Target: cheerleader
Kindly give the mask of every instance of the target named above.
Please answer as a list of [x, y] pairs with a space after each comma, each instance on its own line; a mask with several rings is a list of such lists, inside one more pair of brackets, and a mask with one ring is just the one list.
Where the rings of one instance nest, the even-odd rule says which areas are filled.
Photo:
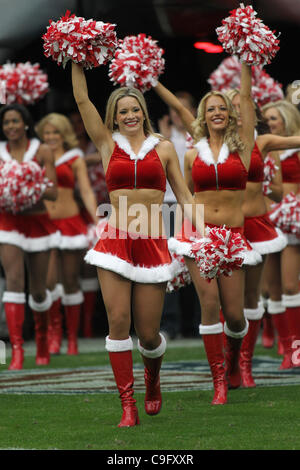
[[[185, 125], [187, 130], [195, 140], [194, 149], [187, 151], [185, 159], [185, 178], [189, 187], [194, 193], [195, 202], [204, 204], [205, 222], [208, 227], [226, 225], [233, 233], [238, 232], [243, 237], [247, 248], [244, 253], [244, 265], [255, 265], [261, 261], [261, 256], [249, 245], [243, 234], [244, 215], [242, 208], [254, 138], [255, 113], [251, 97], [251, 67], [242, 63], [241, 86], [241, 116], [244, 117], [241, 132], [237, 133], [237, 118], [230, 100], [220, 92], [208, 92], [200, 102], [196, 119], [189, 113], [169, 90], [159, 83], [155, 88], [160, 97], [177, 111]], [[215, 392], [212, 405], [223, 404], [227, 402], [227, 387], [236, 388], [240, 386], [239, 353], [242, 341], [248, 330], [248, 321], [244, 316], [244, 291], [245, 273], [243, 269], [235, 270], [230, 277], [220, 275], [208, 284], [200, 275], [199, 269], [194, 259], [190, 255], [191, 240], [186, 234], [177, 236], [169, 245], [178, 255], [184, 255], [190, 273], [200, 300], [202, 315], [200, 329], [212, 375]], [[224, 331], [226, 335], [225, 372], [223, 346], [223, 325], [220, 321], [220, 304], [225, 318]]]
[[49, 364], [49, 357], [47, 339], [47, 315], [52, 303], [50, 292], [46, 288], [46, 281], [50, 251], [54, 247], [59, 245], [59, 233], [47, 213], [45, 201], [55, 201], [57, 195], [56, 178], [53, 155], [49, 146], [42, 144], [36, 137], [31, 116], [27, 109], [19, 104], [13, 104], [2, 107], [0, 114], [0, 131], [1, 135], [0, 152], [1, 163], [16, 161], [20, 163], [33, 161], [46, 169], [46, 175], [53, 183], [52, 187], [47, 188], [38, 202], [31, 208], [15, 214], [2, 211], [0, 219], [0, 248], [1, 262], [5, 273], [6, 289], [3, 296], [3, 300], [10, 340], [12, 347], [12, 358], [9, 370], [22, 369], [24, 358], [22, 327], [23, 328], [26, 299], [25, 290], [25, 283], [24, 260], [28, 269], [29, 293], [29, 305], [33, 313], [35, 328], [36, 354], [36, 364], [40, 365]]
[[[51, 219], [61, 234], [61, 242], [58, 250], [52, 252], [48, 278], [48, 284], [53, 296], [54, 305], [50, 313], [50, 352], [59, 354], [62, 334], [60, 300], [64, 307], [68, 342], [67, 355], [78, 354], [78, 346], [77, 342], [83, 293], [80, 288], [80, 259], [79, 252], [88, 249], [88, 225], [81, 215], [79, 205], [74, 196], [74, 192], [76, 181], [79, 188], [81, 198], [88, 212], [90, 218], [95, 225], [97, 221], [96, 213], [97, 209], [96, 200], [89, 181], [82, 151], [78, 147], [78, 142], [71, 124], [66, 116], [56, 113], [52, 113], [45, 116], [38, 124], [36, 128], [39, 136], [51, 149], [54, 155], [58, 186], [58, 196], [55, 201], [47, 203], [47, 209]], [[59, 287], [61, 281], [63, 288], [62, 294]]]
[[[288, 244], [282, 252], [270, 254], [268, 257], [264, 273], [264, 281], [267, 286], [268, 292], [267, 310], [272, 316], [273, 322], [278, 333], [278, 337], [283, 349], [283, 359], [280, 369], [286, 369], [294, 367], [292, 359], [293, 351], [293, 341], [300, 338], [300, 300], [299, 281], [300, 265], [299, 236], [292, 233], [286, 233]], [[283, 187], [283, 197], [298, 193], [300, 181], [300, 164], [299, 160], [300, 150], [299, 140], [300, 130], [300, 113], [294, 105], [285, 100], [281, 100], [276, 102], [272, 102], [262, 107], [263, 114], [270, 128], [271, 133], [275, 136], [292, 136], [295, 142], [293, 148], [279, 152], [281, 164]], [[272, 218], [272, 211], [270, 217]]]
[[[177, 155], [172, 144], [160, 136], [153, 134], [144, 97], [137, 89], [123, 87], [115, 90], [110, 96], [107, 104], [105, 124], [89, 99], [84, 73], [82, 67], [72, 63], [72, 76], [74, 96], [88, 133], [102, 157], [111, 204], [112, 213], [95, 246], [86, 256], [86, 261], [97, 266], [99, 281], [108, 318], [109, 333], [106, 339], [106, 346], [121, 400], [123, 412], [119, 427], [133, 426], [139, 423], [138, 413], [135, 403], [133, 386], [134, 382], [132, 356], [133, 342], [129, 335], [132, 309], [135, 329], [138, 339], [138, 347], [144, 363], [146, 392], [145, 399], [145, 410], [148, 415], [155, 415], [160, 411], [162, 402], [160, 387], [160, 369], [167, 342], [159, 330], [167, 282], [174, 277], [178, 265], [172, 261], [167, 244], [167, 240], [162, 231], [162, 215], [159, 211], [157, 223], [152, 225], [152, 209], [162, 204], [166, 187], [166, 174], [179, 203], [193, 206], [194, 202], [181, 174]], [[145, 218], [135, 215], [137, 210], [141, 210]]]

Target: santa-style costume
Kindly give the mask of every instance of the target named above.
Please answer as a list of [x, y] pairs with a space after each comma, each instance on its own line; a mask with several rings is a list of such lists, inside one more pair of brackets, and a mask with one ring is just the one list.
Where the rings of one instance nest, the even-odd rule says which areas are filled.
[[[160, 283], [169, 281], [173, 278], [179, 263], [173, 261], [168, 250], [167, 239], [163, 237], [154, 238], [124, 231], [112, 226], [108, 222], [103, 228], [98, 241], [93, 249], [89, 250], [85, 258], [87, 262], [101, 268], [112, 271], [132, 281], [142, 283]], [[147, 137], [137, 155], [133, 151], [126, 137], [118, 133], [113, 133], [115, 144], [106, 173], [106, 183], [109, 192], [119, 189], [138, 189], [143, 188], [156, 189], [164, 192], [166, 187], [166, 176], [160, 160], [155, 148], [159, 141], [157, 137], [151, 135]], [[138, 416], [133, 397], [132, 342], [130, 337], [126, 340], [113, 340], [107, 337], [106, 344], [115, 378], [122, 402], [123, 414], [119, 427], [137, 425], [139, 423]], [[161, 335], [161, 344], [153, 351], [144, 349], [140, 344], [138, 345], [145, 365], [145, 382], [146, 388], [145, 409], [148, 414], [157, 414], [161, 407], [161, 399], [159, 379], [159, 373], [163, 355], [166, 348], [165, 338]]]
[[[287, 239], [280, 229], [274, 226], [267, 213], [257, 216], [245, 217], [244, 222], [244, 234], [253, 249], [262, 255], [282, 251], [287, 244]], [[242, 383], [244, 387], [255, 387], [256, 385], [252, 375], [252, 360], [257, 339], [260, 329], [261, 323], [265, 310], [261, 302], [258, 303], [256, 308], [245, 308], [244, 313], [249, 323], [249, 329], [247, 334], [243, 340], [240, 356], [240, 366]], [[248, 182], [255, 183], [262, 183], [264, 180], [264, 161], [256, 142], [251, 155], [250, 166], [248, 172]]]
[[[54, 354], [58, 354], [60, 349], [62, 330], [62, 320], [60, 308], [60, 303], [64, 306], [66, 322], [68, 342], [67, 354], [78, 354], [78, 349], [77, 340], [80, 323], [81, 304], [83, 303], [83, 294], [80, 289], [77, 293], [68, 294], [62, 292], [60, 297], [55, 293], [53, 293], [55, 300], [50, 310], [49, 321], [49, 342], [50, 351]], [[60, 234], [60, 241], [59, 250], [80, 250], [88, 248], [88, 223], [79, 212], [75, 215], [70, 217], [51, 219]], [[75, 189], [75, 177], [73, 172], [72, 165], [77, 159], [83, 157], [83, 152], [78, 148], [74, 148], [64, 153], [55, 163], [58, 187]]]
[[[239, 387], [241, 379], [238, 362], [241, 343], [248, 330], [248, 322], [246, 318], [246, 326], [244, 330], [236, 333], [230, 330], [227, 324], [220, 323], [213, 325], [200, 325], [199, 331], [202, 336], [213, 379], [215, 393], [212, 404], [225, 404], [227, 399], [227, 386], [234, 388]], [[195, 193], [205, 191], [234, 190], [245, 190], [248, 174], [237, 152], [230, 152], [226, 143], [222, 145], [217, 161], [215, 162], [207, 139], [203, 138], [194, 145], [198, 152], [193, 164], [191, 171]], [[193, 240], [200, 237], [194, 228], [186, 220], [182, 231], [169, 241], [169, 249], [177, 254], [193, 258], [191, 251]], [[244, 227], [226, 227], [233, 233], [239, 233], [244, 241], [245, 250], [239, 254], [243, 259], [243, 265], [256, 265], [262, 261], [261, 255], [251, 247], [244, 234]], [[223, 330], [226, 336], [226, 352], [225, 357], [223, 349], [224, 344], [223, 337]], [[213, 224], [204, 224], [208, 227], [213, 227]]]
[[[283, 347], [283, 361], [280, 368], [285, 369], [295, 367], [292, 359], [294, 350], [292, 348], [293, 341], [300, 338], [300, 291], [296, 294], [292, 295], [282, 295], [281, 301], [274, 301], [270, 299], [268, 301], [267, 311], [272, 315], [273, 322], [278, 333], [278, 338]], [[300, 149], [288, 149], [281, 153], [280, 156], [282, 175], [282, 184], [289, 183], [300, 184], [300, 166], [299, 155]], [[300, 237], [292, 233], [285, 233], [288, 240], [288, 245], [300, 245]], [[272, 219], [272, 211], [270, 215]]]
[[[60, 240], [60, 234], [46, 212], [40, 213], [29, 213], [31, 212], [13, 214], [6, 212], [1, 212], [0, 223], [0, 243], [14, 245], [26, 252], [35, 252], [46, 251], [59, 246]], [[25, 293], [4, 291], [3, 299], [10, 339], [12, 346], [12, 359], [9, 369], [21, 369], [24, 357], [24, 352], [22, 348], [23, 340], [22, 328], [23, 328], [26, 298]], [[29, 296], [29, 305], [33, 312], [35, 327], [35, 336], [37, 348], [36, 361], [37, 364], [48, 364], [49, 358], [46, 332], [47, 330], [48, 312], [52, 302], [49, 295], [48, 291], [45, 291], [46, 296], [44, 301], [40, 303], [35, 301], [32, 296]], [[28, 141], [28, 147], [23, 157], [23, 162], [35, 161], [37, 164], [36, 155], [41, 142], [37, 139], [33, 138]], [[7, 142], [0, 142], [0, 158], [2, 162], [11, 162], [13, 159], [9, 151], [9, 147]]]

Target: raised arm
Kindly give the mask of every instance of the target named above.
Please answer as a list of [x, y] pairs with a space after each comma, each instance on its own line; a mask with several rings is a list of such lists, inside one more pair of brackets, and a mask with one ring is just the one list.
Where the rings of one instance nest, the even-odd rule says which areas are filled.
[[153, 89], [160, 97], [169, 107], [174, 109], [182, 121], [187, 131], [193, 136], [193, 129], [191, 125], [195, 118], [189, 109], [186, 108], [174, 94], [159, 82]]
[[47, 200], [51, 200], [53, 201], [57, 199], [57, 193], [58, 195], [57, 186], [57, 180], [53, 154], [49, 146], [45, 144], [41, 144], [38, 150], [37, 157], [41, 165], [41, 166], [45, 168], [45, 175], [53, 184], [53, 186], [46, 189], [43, 194], [42, 199]]
[[260, 150], [263, 154], [263, 156], [267, 155], [271, 151], [276, 151], [290, 149], [300, 149], [300, 136], [291, 136], [287, 137], [283, 136], [279, 136], [272, 134], [264, 134], [259, 136], [258, 136], [256, 140]]
[[250, 66], [242, 62], [241, 71], [240, 100], [240, 112], [242, 124], [241, 129], [240, 135], [242, 140], [246, 147], [246, 157], [249, 161], [245, 162], [249, 167], [250, 161], [251, 153], [254, 146], [255, 115], [255, 110], [253, 101], [251, 95], [252, 77], [251, 66]]
[[104, 124], [102, 119], [96, 108], [90, 100], [88, 94], [87, 84], [83, 68], [72, 61], [72, 79], [73, 93], [86, 130], [89, 136], [103, 157], [111, 154], [113, 147], [113, 141], [110, 132]]

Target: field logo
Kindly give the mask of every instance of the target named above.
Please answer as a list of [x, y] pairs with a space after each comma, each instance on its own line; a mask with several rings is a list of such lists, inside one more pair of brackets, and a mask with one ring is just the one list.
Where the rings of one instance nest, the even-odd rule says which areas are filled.
[[6, 104], [6, 81], [4, 80], [0, 80], [0, 104]]
[[296, 80], [292, 83], [291, 87], [296, 90], [292, 93], [292, 102], [294, 105], [298, 105], [300, 102], [300, 80]]
[[4, 341], [0, 340], [0, 364], [6, 364], [6, 346]]
[[294, 366], [299, 366], [300, 364], [300, 340], [294, 340], [292, 344], [292, 349], [295, 350], [292, 355], [292, 362]]

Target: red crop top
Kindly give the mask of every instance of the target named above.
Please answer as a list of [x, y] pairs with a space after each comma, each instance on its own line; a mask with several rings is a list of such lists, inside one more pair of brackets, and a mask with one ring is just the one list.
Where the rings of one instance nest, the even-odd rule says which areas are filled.
[[263, 158], [259, 149], [256, 142], [255, 143], [254, 148], [253, 148], [251, 156], [250, 166], [248, 172], [248, 181], [251, 182], [256, 182], [256, 183], [265, 181], [264, 180], [264, 163]]
[[282, 175], [282, 183], [300, 183], [300, 165], [298, 153], [300, 149], [290, 149], [285, 151], [280, 155]]
[[83, 157], [83, 153], [80, 149], [76, 148], [71, 150], [70, 150], [61, 156], [55, 163], [57, 179], [57, 183], [58, 187], [68, 188], [73, 189], [75, 188], [75, 177], [73, 172], [72, 165], [76, 159]]
[[248, 173], [241, 160], [237, 152], [230, 153], [226, 144], [223, 144], [218, 158], [218, 162], [215, 162], [210, 148], [206, 138], [199, 141], [195, 146], [198, 150], [198, 154], [193, 163], [192, 170], [192, 177], [194, 185], [194, 191], [196, 192], [218, 190], [244, 190], [246, 187]]
[[119, 133], [114, 133], [113, 137], [116, 143], [108, 165], [105, 177], [107, 187], [109, 192], [121, 189], [139, 189], [146, 188], [159, 190], [165, 193], [166, 187], [166, 178], [164, 170], [159, 157], [155, 149], [159, 139], [153, 136], [148, 137], [144, 142], [138, 154], [134, 154], [127, 139]]

